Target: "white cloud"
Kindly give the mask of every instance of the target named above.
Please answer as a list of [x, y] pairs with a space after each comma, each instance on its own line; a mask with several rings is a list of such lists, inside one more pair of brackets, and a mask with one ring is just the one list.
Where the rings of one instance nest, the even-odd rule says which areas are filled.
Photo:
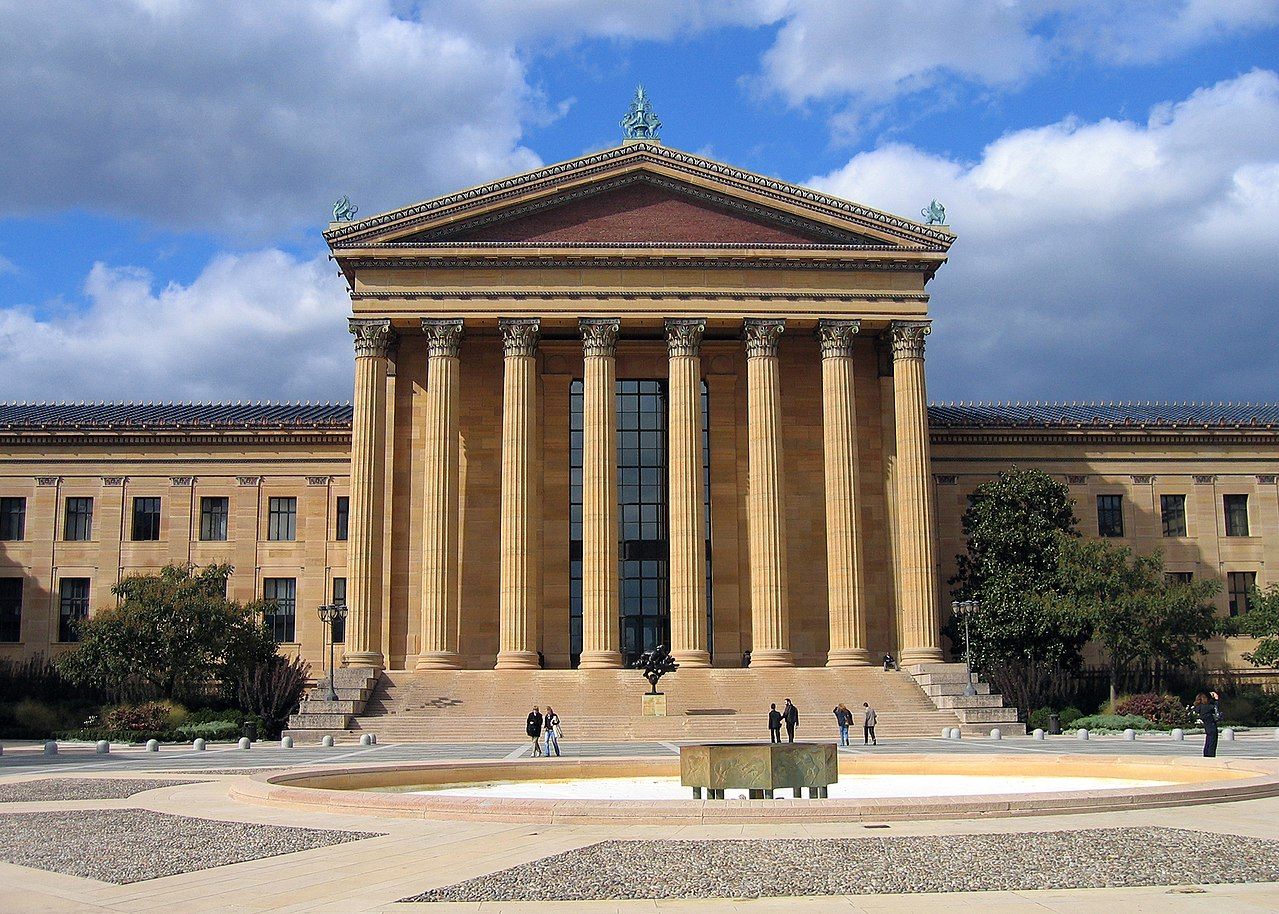
[[811, 182], [839, 195], [912, 216], [933, 196], [945, 203], [959, 238], [932, 287], [937, 324], [931, 380], [937, 396], [1034, 397], [1279, 397], [1279, 384], [1270, 368], [1279, 337], [1272, 313], [1279, 285], [1272, 263], [1279, 248], [1279, 223], [1271, 216], [1279, 202], [1279, 75], [1258, 70], [1155, 109], [1145, 123], [1109, 120], [1087, 123], [1072, 120], [1010, 134], [987, 146], [978, 162], [965, 164], [896, 144], [857, 155], [845, 167]]
[[0, 376], [5, 378], [4, 396], [9, 399], [92, 399], [229, 400], [253, 398], [350, 399], [352, 382], [351, 343], [343, 321], [350, 308], [344, 285], [326, 256], [303, 261], [272, 248], [239, 256], [217, 255], [189, 285], [171, 283], [159, 289], [147, 271], [96, 263], [85, 281], [85, 307], [40, 319], [29, 309], [0, 309]]
[[7, 274], [16, 274], [20, 272], [19, 267], [10, 259], [0, 254], [0, 276]]

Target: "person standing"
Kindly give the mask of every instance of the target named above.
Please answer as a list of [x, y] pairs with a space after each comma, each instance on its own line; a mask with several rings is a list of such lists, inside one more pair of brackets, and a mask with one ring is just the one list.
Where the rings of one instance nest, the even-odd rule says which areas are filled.
[[849, 728], [852, 718], [851, 712], [849, 712], [845, 705], [841, 703], [834, 708], [833, 711], [839, 729], [840, 739], [839, 746], [846, 746], [850, 745], [849, 736]]
[[542, 756], [542, 750], [540, 738], [542, 731], [544, 719], [538, 707], [534, 706], [527, 718], [526, 728], [526, 732], [532, 743], [533, 756], [538, 757]]
[[556, 757], [561, 755], [559, 744], [560, 728], [560, 720], [556, 712], [549, 705], [544, 716], [543, 725], [545, 733], [545, 756], [550, 757], [553, 747]]
[[1207, 694], [1199, 693], [1192, 709], [1201, 722], [1205, 732], [1205, 741], [1202, 755], [1208, 759], [1216, 756], [1219, 735], [1218, 730], [1218, 723], [1221, 717], [1218, 703], [1219, 699], [1218, 693], [1214, 691]]
[[794, 734], [799, 722], [799, 714], [797, 709], [788, 697], [785, 701], [785, 706], [782, 713], [782, 717], [786, 727], [788, 742], [794, 743]]
[[864, 744], [877, 745], [875, 730], [877, 719], [876, 711], [866, 702], [863, 703], [863, 718]]
[[782, 725], [782, 714], [777, 710], [775, 702], [770, 705], [770, 711], [768, 717], [768, 725], [770, 733], [770, 742], [775, 743], [781, 743], [780, 733]]

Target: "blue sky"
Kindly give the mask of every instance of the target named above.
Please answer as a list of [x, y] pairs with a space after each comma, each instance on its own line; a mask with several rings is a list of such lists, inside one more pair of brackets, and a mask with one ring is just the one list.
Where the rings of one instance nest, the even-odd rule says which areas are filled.
[[347, 399], [351, 386], [345, 298], [318, 232], [335, 197], [348, 192], [365, 215], [616, 143], [619, 119], [638, 81], [650, 90], [668, 144], [913, 217], [934, 196], [947, 205], [959, 241], [931, 289], [937, 328], [930, 342], [930, 386], [934, 399], [1279, 399], [1273, 363], [1279, 229], [1279, 0], [1120, 2], [968, 0], [742, 0], [736, 3], [574, 0], [394, 3], [389, 0], [264, 4], [105, 2], [91, 21], [75, 3], [0, 7], [0, 160], [7, 162], [0, 199], [0, 399]]

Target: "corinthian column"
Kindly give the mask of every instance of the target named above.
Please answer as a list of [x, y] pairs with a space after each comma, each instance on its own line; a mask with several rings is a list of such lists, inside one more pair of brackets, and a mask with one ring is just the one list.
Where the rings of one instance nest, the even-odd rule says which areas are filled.
[[935, 541], [933, 493], [929, 480], [929, 437], [924, 362], [925, 337], [932, 328], [927, 321], [894, 321], [891, 326], [895, 395], [898, 562], [898, 598], [899, 630], [902, 635], [900, 659], [903, 664], [938, 661], [942, 659], [935, 564]]
[[398, 338], [389, 319], [349, 319], [349, 328], [355, 339], [355, 384], [353, 409], [347, 568], [347, 602], [348, 612], [343, 657], [344, 666], [382, 669], [385, 663], [381, 645], [381, 617], [384, 601], [381, 587], [385, 546], [382, 540], [385, 488], [385, 431], [388, 358]]
[[423, 436], [424, 495], [422, 521], [422, 579], [421, 640], [416, 669], [450, 669], [459, 667], [458, 642], [459, 444], [459, 350], [464, 325], [461, 319], [423, 319], [422, 326], [428, 342], [428, 366]]
[[794, 662], [789, 640], [784, 500], [781, 475], [780, 398], [777, 358], [777, 344], [786, 324], [783, 320], [747, 319], [744, 326], [747, 356], [749, 489], [747, 502], [750, 563], [750, 587], [752, 614], [751, 665], [760, 667], [793, 666]]
[[579, 666], [584, 669], [619, 668], [622, 662], [619, 647], [618, 571], [616, 374], [614, 354], [620, 327], [619, 318], [581, 319], [579, 323], [584, 342], [583, 465], [582, 650]]
[[536, 582], [537, 557], [533, 553], [534, 532], [533, 521], [536, 512], [533, 451], [535, 432], [535, 361], [540, 321], [533, 319], [499, 319], [504, 355], [499, 602], [499, 650], [496, 669], [519, 669], [538, 668], [537, 633], [539, 615]]
[[665, 325], [669, 354], [668, 491], [669, 513], [669, 570], [671, 641], [673, 658], [686, 668], [710, 666], [707, 640], [706, 531], [702, 432], [700, 344], [705, 327], [705, 319], [667, 319]]
[[822, 360], [826, 535], [830, 644], [827, 666], [858, 666], [870, 664], [866, 642], [866, 621], [862, 601], [864, 592], [861, 537], [858, 529], [859, 513], [858, 481], [859, 475], [856, 409], [852, 347], [861, 322], [857, 320], [821, 320], [818, 329]]

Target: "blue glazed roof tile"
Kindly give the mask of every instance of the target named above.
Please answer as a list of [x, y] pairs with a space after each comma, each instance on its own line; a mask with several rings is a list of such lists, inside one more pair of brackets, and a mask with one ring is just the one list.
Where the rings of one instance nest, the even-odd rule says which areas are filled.
[[1018, 427], [1091, 428], [1135, 427], [1142, 428], [1279, 428], [1279, 403], [1232, 403], [1126, 401], [1055, 402], [1049, 401], [1015, 402], [992, 402], [933, 403], [929, 409], [930, 425], [935, 428], [1014, 428]]
[[341, 429], [350, 427], [353, 407], [348, 403], [240, 402], [232, 403], [85, 403], [12, 403], [0, 403], [0, 430], [189, 430], [278, 429]]

